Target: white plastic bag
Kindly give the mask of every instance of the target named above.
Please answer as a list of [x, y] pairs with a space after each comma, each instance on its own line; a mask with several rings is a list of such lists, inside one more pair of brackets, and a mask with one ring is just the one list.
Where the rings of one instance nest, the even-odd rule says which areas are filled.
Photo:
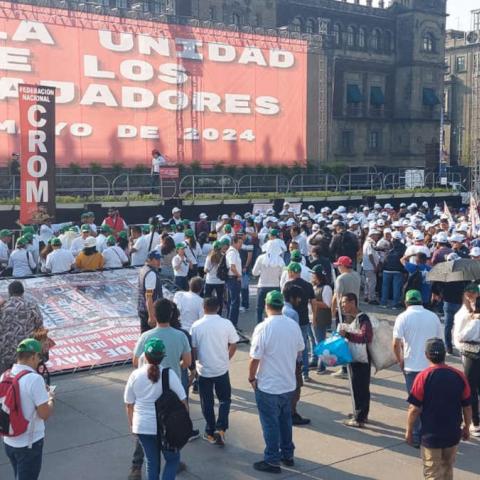
[[393, 326], [391, 326], [389, 322], [383, 320], [379, 320], [369, 313], [369, 317], [372, 325], [373, 333], [373, 340], [368, 346], [369, 353], [376, 373], [381, 370], [388, 369], [397, 363], [395, 355], [393, 351], [392, 343], [393, 337]]

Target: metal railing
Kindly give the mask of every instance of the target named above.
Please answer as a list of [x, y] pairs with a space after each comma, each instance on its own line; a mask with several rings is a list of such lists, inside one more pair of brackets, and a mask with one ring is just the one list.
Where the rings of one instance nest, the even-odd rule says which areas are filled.
[[287, 177], [282, 175], [274, 175], [267, 174], [263, 175], [246, 175], [241, 177], [237, 182], [237, 194], [250, 193], [265, 193], [269, 192], [282, 193], [288, 193], [289, 191], [290, 183]]
[[237, 193], [237, 181], [232, 177], [228, 175], [189, 175], [182, 178], [179, 183], [179, 194], [182, 196], [191, 195], [194, 199], [197, 194], [227, 195], [233, 195]]
[[126, 173], [115, 177], [111, 183], [111, 187], [112, 195], [120, 196], [130, 200], [136, 196], [148, 194], [157, 195], [163, 199], [170, 199], [176, 197], [178, 190], [178, 181], [171, 179], [159, 179], [158, 177], [147, 174], [136, 174]]

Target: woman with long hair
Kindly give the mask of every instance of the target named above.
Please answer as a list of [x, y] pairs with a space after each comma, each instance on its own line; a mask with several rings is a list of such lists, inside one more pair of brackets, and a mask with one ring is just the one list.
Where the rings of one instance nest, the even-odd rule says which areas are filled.
[[[144, 451], [146, 460], [147, 480], [159, 480], [161, 464], [159, 452], [162, 451], [166, 463], [161, 480], [174, 480], [180, 460], [180, 452], [175, 449], [169, 449], [163, 443], [159, 437], [157, 429], [157, 421], [155, 403], [162, 394], [162, 369], [160, 365], [165, 355], [165, 345], [159, 338], [152, 338], [145, 343], [144, 352], [145, 364], [132, 372], [125, 388], [124, 397], [129, 425], [132, 433], [137, 436]], [[168, 373], [169, 387], [188, 408], [185, 391], [180, 380], [173, 370], [169, 369]]]
[[208, 234], [205, 232], [201, 232], [198, 236], [198, 243], [201, 250], [201, 254], [198, 258], [198, 275], [203, 279], [205, 275], [205, 265], [206, 259], [213, 247], [209, 240]]
[[[312, 275], [312, 284], [314, 288], [315, 298], [312, 303], [313, 310], [312, 321], [313, 331], [315, 339], [315, 343], [318, 344], [326, 339], [327, 329], [331, 327], [332, 321], [332, 315], [331, 308], [333, 293], [332, 289], [329, 283], [328, 277], [322, 265], [318, 264], [313, 268]], [[316, 364], [318, 374], [322, 374], [326, 373], [326, 369], [323, 363], [313, 356], [312, 363]]]
[[198, 261], [202, 253], [202, 250], [200, 246], [195, 237], [194, 231], [191, 229], [187, 229], [185, 232], [185, 238], [184, 242], [186, 246], [185, 251], [185, 256], [189, 262], [189, 266], [188, 279], [192, 278], [198, 275]]
[[213, 244], [213, 248], [208, 255], [205, 262], [205, 297], [210, 297], [214, 291], [219, 303], [219, 309], [218, 314], [221, 315], [222, 313], [224, 294], [225, 286], [225, 282], [217, 277], [218, 267], [224, 257], [223, 247], [224, 247], [223, 243], [219, 241], [215, 241]]
[[48, 254], [52, 252], [53, 250], [51, 243], [51, 238], [47, 243], [42, 249], [39, 255], [39, 263], [40, 271], [44, 273], [47, 272], [46, 267], [46, 261]]
[[173, 280], [174, 273], [172, 265], [172, 261], [176, 254], [175, 244], [173, 238], [166, 232], [162, 232], [160, 240], [160, 244], [156, 247], [162, 256], [161, 275]]
[[81, 252], [77, 256], [75, 262], [75, 268], [80, 271], [92, 271], [99, 270], [103, 269], [104, 265], [104, 259], [101, 253], [98, 252], [96, 248], [96, 239], [91, 236], [85, 239], [84, 247]]

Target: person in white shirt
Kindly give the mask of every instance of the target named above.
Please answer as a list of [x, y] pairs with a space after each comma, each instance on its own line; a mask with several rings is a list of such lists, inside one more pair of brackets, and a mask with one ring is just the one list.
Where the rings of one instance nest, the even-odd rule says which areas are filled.
[[129, 261], [127, 256], [122, 248], [116, 245], [116, 241], [114, 236], [109, 236], [106, 241], [107, 248], [101, 253], [104, 259], [104, 269], [113, 268], [121, 268], [127, 265]]
[[47, 272], [55, 274], [58, 273], [63, 273], [71, 271], [75, 263], [75, 259], [71, 251], [63, 249], [61, 241], [59, 238], [53, 238], [51, 241], [52, 252], [47, 255], [45, 267]]
[[143, 265], [146, 259], [149, 252], [157, 248], [160, 244], [160, 236], [156, 230], [156, 228], [154, 225], [150, 225], [150, 232], [145, 235], [138, 235], [135, 240], [130, 250], [132, 257], [132, 265], [136, 265], [138, 266]]
[[365, 298], [369, 304], [378, 305], [376, 298], [377, 274], [380, 268], [380, 258], [376, 248], [376, 244], [381, 235], [380, 231], [374, 230], [370, 230], [363, 246], [363, 258], [362, 265], [365, 277]]
[[12, 233], [9, 229], [2, 229], [0, 232], [0, 268], [5, 268], [8, 263], [10, 252], [9, 247], [10, 243], [11, 245]]
[[412, 257], [411, 263], [416, 263], [415, 255], [418, 253], [424, 253], [430, 259], [432, 253], [428, 247], [424, 243], [424, 234], [419, 231], [412, 232], [413, 238], [414, 243], [408, 246], [405, 252], [404, 257]]
[[293, 466], [294, 446], [292, 440], [292, 401], [294, 392], [296, 388], [296, 365], [298, 356], [303, 352], [305, 346], [299, 325], [292, 319], [281, 314], [284, 303], [283, 295], [277, 291], [272, 291], [267, 294], [266, 300], [267, 318], [256, 326], [251, 340], [249, 374], [248, 380], [254, 391], [265, 441], [266, 445], [263, 461], [256, 462], [253, 466], [256, 470], [272, 473], [281, 473], [280, 462], [288, 466]]
[[[145, 364], [132, 372], [127, 382], [124, 393], [124, 400], [126, 407], [129, 426], [132, 434], [136, 436], [142, 447], [147, 461], [147, 479], [160, 479], [160, 456], [158, 452], [162, 451], [166, 464], [163, 470], [171, 473], [164, 478], [174, 478], [180, 462], [180, 451], [165, 449], [157, 434], [157, 420], [155, 402], [162, 394], [162, 382], [164, 375], [168, 375], [168, 384], [171, 391], [175, 393], [188, 410], [185, 391], [178, 376], [172, 368], [164, 369], [159, 366], [165, 356], [165, 345], [161, 339], [153, 337], [146, 341], [143, 350]], [[132, 467], [131, 477], [135, 473], [135, 478], [141, 478], [141, 465], [139, 469]]]
[[99, 253], [103, 253], [103, 252], [107, 246], [106, 243], [107, 236], [112, 233], [112, 230], [106, 225], [102, 225], [97, 228], [98, 233], [96, 237], [95, 236], [96, 240], [97, 250]]
[[79, 230], [77, 226], [72, 226], [62, 234], [61, 234], [57, 237], [61, 239], [63, 249], [71, 250], [71, 246], [74, 239], [79, 237]]
[[194, 231], [191, 229], [186, 229], [184, 233], [185, 235], [185, 254], [188, 261], [190, 265], [189, 273], [189, 277], [198, 275], [198, 263], [199, 259], [202, 254], [202, 249], [195, 237]]
[[[236, 344], [239, 340], [236, 330], [230, 321], [217, 315], [219, 305], [217, 297], [209, 297], [204, 300], [204, 316], [193, 324], [191, 328], [192, 346], [197, 365], [199, 393], [201, 401], [202, 411], [206, 424], [204, 439], [212, 444], [225, 445], [225, 433], [229, 426], [228, 422], [231, 400], [231, 388], [229, 374], [229, 362], [236, 351]], [[217, 419], [215, 418], [214, 405], [214, 390], [220, 406]]]
[[301, 233], [300, 228], [296, 225], [295, 225], [290, 230], [291, 234], [291, 238], [292, 240], [297, 242], [298, 244], [298, 248], [300, 252], [303, 257], [307, 257], [308, 255], [308, 251], [307, 238], [303, 235]]
[[[309, 283], [311, 279], [311, 270], [303, 263], [304, 259], [301, 255], [299, 250], [293, 250], [291, 253], [291, 262], [299, 263], [301, 267], [301, 278]], [[289, 277], [287, 268], [284, 268], [280, 280], [280, 288], [282, 291], [285, 285], [289, 280]]]
[[276, 253], [278, 254], [266, 253], [259, 255], [252, 270], [252, 274], [259, 277], [257, 288], [257, 323], [260, 323], [263, 319], [266, 295], [271, 291], [276, 290], [280, 291], [280, 281], [285, 264], [280, 252]]
[[[422, 293], [417, 290], [410, 290], [406, 293], [405, 300], [407, 310], [399, 315], [395, 321], [393, 332], [393, 348], [396, 358], [405, 377], [407, 393], [410, 394], [415, 379], [420, 372], [429, 366], [428, 361], [424, 354], [426, 341], [432, 338], [443, 338], [443, 330], [439, 319], [437, 315], [423, 307]], [[415, 445], [420, 445], [420, 433], [421, 425], [419, 420], [415, 425], [413, 434]]]
[[16, 242], [16, 248], [11, 254], [8, 261], [8, 268], [12, 268], [12, 277], [23, 277], [32, 275], [35, 271], [37, 266], [35, 262], [32, 254], [26, 249], [27, 243], [24, 237], [19, 237]]
[[199, 277], [193, 277], [189, 282], [189, 292], [179, 291], [175, 293], [173, 300], [176, 304], [179, 311], [181, 325], [183, 329], [189, 331], [194, 322], [201, 318], [204, 312], [203, 300], [200, 295], [203, 289], [203, 280]]
[[81, 227], [80, 232], [81, 230], [81, 236], [76, 238], [71, 242], [71, 246], [70, 248], [71, 252], [74, 256], [75, 257], [82, 251], [85, 246], [85, 240], [89, 237], [91, 236], [91, 230], [89, 226], [90, 225], [84, 224]]
[[237, 328], [239, 314], [241, 289], [242, 267], [242, 263], [240, 255], [240, 250], [243, 244], [243, 238], [239, 236], [235, 235], [232, 238], [232, 242], [226, 253], [226, 263], [228, 270], [228, 277], [226, 282], [227, 292], [227, 317]]
[[153, 178], [152, 181], [154, 180], [158, 182], [160, 170], [160, 167], [166, 165], [167, 161], [166, 160], [158, 150], [154, 149], [153, 151], [152, 149], [152, 157], [151, 174]]
[[172, 261], [172, 265], [174, 273], [174, 282], [179, 289], [186, 291], [188, 290], [188, 281], [189, 263], [186, 257], [185, 253], [186, 245], [183, 243], [178, 243], [176, 247], [177, 254], [173, 257]]
[[219, 309], [218, 314], [221, 315], [223, 309], [224, 297], [225, 281], [219, 279], [217, 275], [218, 268], [224, 256], [222, 251], [223, 243], [217, 240], [213, 243], [213, 247], [206, 259], [204, 268], [205, 274], [205, 297], [210, 297], [214, 291], [219, 303]]
[[29, 338], [22, 341], [17, 348], [17, 361], [10, 371], [3, 373], [1, 381], [8, 375], [18, 377], [21, 407], [24, 418], [28, 420], [29, 424], [25, 432], [13, 437], [3, 437], [6, 454], [12, 466], [15, 478], [23, 480], [38, 480], [41, 470], [45, 432], [45, 422], [53, 412], [54, 402], [53, 393], [48, 391], [43, 378], [36, 371], [41, 359], [42, 345], [36, 340]]

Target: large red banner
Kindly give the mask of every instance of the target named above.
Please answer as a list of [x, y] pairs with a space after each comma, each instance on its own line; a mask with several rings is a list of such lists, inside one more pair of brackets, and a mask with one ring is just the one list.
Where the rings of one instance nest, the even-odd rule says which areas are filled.
[[18, 149], [18, 85], [24, 82], [57, 87], [57, 164], [67, 166], [72, 163], [87, 165], [92, 162], [107, 164], [150, 164], [151, 149], [157, 148], [172, 163], [189, 163], [193, 161], [209, 164], [220, 162], [236, 164], [292, 164], [306, 160], [306, 130], [307, 42], [297, 39], [284, 39], [247, 33], [174, 25], [71, 11], [0, 2], [0, 157], [7, 158]]
[[22, 224], [38, 223], [47, 214], [53, 217], [55, 213], [55, 88], [46, 86], [28, 85], [21, 84], [19, 88], [19, 109], [21, 140], [21, 197], [20, 220]]

